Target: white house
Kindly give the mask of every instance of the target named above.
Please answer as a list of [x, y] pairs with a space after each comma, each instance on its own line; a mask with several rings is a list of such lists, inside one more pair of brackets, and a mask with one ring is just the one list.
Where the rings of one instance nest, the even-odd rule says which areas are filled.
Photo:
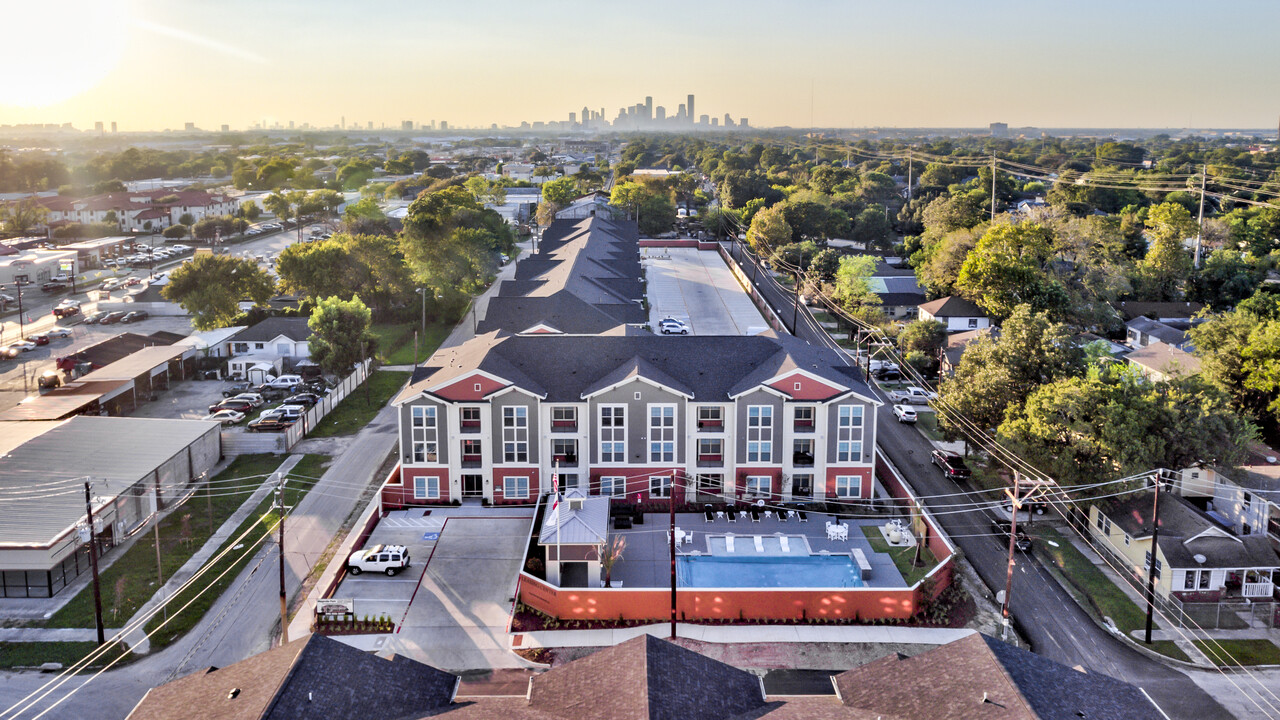
[[267, 373], [276, 375], [292, 369], [310, 358], [308, 317], [271, 317], [238, 333], [227, 341], [230, 347], [231, 357], [228, 362], [228, 374], [252, 380]]
[[919, 305], [919, 320], [936, 320], [944, 324], [949, 332], [960, 332], [988, 328], [991, 324], [990, 319], [982, 309], [972, 302], [956, 296], [948, 296]]
[[1267, 534], [1275, 546], [1280, 547], [1280, 453], [1264, 445], [1258, 444], [1249, 448], [1247, 460], [1239, 467], [1227, 469], [1219, 468], [1207, 463], [1184, 469], [1179, 475], [1179, 483], [1175, 490], [1190, 502], [1240, 535]]

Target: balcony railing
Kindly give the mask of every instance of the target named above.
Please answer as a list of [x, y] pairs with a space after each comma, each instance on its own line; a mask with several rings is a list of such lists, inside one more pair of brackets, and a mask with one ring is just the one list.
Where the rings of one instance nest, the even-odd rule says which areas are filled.
[[466, 433], [477, 433], [481, 431], [481, 420], [462, 420], [460, 423], [461, 432]]
[[552, 420], [551, 425], [552, 432], [577, 432], [577, 420]]
[[467, 468], [476, 468], [481, 466], [482, 462], [482, 454], [477, 453], [475, 454], [462, 454], [462, 467]]
[[815, 424], [813, 420], [796, 420], [794, 423], [794, 431], [797, 432], [807, 433], [814, 432]]
[[723, 421], [718, 419], [714, 420], [699, 420], [697, 424], [698, 430], [704, 432], [719, 432], [723, 430]]
[[1241, 585], [1241, 596], [1248, 598], [1266, 598], [1272, 596], [1274, 585], [1270, 582], [1246, 582]]
[[578, 462], [578, 456], [575, 454], [557, 454], [553, 456], [553, 460], [561, 466], [576, 466]]
[[709, 453], [705, 454], [699, 454], [697, 458], [697, 465], [700, 467], [717, 467], [723, 465], [723, 454], [714, 453], [716, 454]]

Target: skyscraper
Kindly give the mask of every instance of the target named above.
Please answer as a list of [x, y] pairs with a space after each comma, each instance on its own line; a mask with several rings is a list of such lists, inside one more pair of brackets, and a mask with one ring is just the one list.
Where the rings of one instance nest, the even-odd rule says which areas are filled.
[[96, 121], [94, 124], [94, 129], [98, 134], [102, 134], [104, 129], [104, 123], [101, 121]]
[[111, 125], [111, 132], [116, 134], [117, 130], [117, 122], [112, 120]]
[[652, 96], [646, 96], [645, 101], [645, 107], [644, 116], [645, 120], [651, 120], [653, 117], [653, 100]]
[[658, 106], [655, 111], [655, 120], [660, 122], [665, 121], [666, 117], [666, 110], [664, 106]]
[[686, 104], [682, 103], [678, 105], [678, 111], [675, 119], [682, 122], [686, 120], [688, 116], [687, 115]]
[[687, 116], [691, 123], [697, 116], [695, 113], [694, 94], [689, 94], [687, 98]]

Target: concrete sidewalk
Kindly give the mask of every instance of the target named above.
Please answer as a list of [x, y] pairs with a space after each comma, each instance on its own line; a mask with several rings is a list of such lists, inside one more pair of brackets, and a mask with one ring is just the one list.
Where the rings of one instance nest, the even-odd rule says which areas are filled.
[[[677, 637], [711, 643], [727, 644], [750, 643], [885, 643], [942, 645], [975, 633], [971, 628], [945, 629], [881, 626], [755, 625], [726, 626], [677, 623]], [[620, 629], [537, 631], [514, 635], [520, 640], [516, 648], [556, 647], [609, 647], [644, 634], [665, 638], [669, 636], [670, 624], [657, 624]]]

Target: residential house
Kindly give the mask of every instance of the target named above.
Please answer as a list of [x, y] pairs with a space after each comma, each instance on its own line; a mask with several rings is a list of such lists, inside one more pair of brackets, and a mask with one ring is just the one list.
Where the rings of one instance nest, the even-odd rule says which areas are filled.
[[947, 337], [940, 362], [940, 371], [945, 374], [953, 374], [961, 359], [965, 350], [969, 344], [983, 337], [988, 337], [994, 341], [998, 339], [1000, 334], [1000, 328], [993, 326], [951, 334]]
[[323, 718], [327, 720], [360, 720], [428, 717], [451, 706], [458, 684], [458, 677], [397, 654], [388, 659], [355, 648], [325, 636], [312, 634], [250, 657], [224, 668], [209, 667], [152, 689], [137, 704], [126, 720], [189, 720], [196, 717], [210, 720]]
[[266, 319], [242, 331], [229, 339], [232, 356], [228, 363], [228, 374], [233, 377], [249, 377], [254, 367], [271, 366], [273, 374], [293, 369], [298, 363], [310, 359], [309, 339], [312, 334], [306, 317], [290, 317], [275, 316]]
[[152, 689], [127, 720], [189, 720], [197, 707], [201, 720], [313, 717], [340, 720], [446, 718], [450, 720], [612, 720], [627, 718], [726, 720], [968, 720], [979, 717], [1003, 720], [1058, 720], [1068, 718], [1164, 720], [1165, 716], [1140, 688], [1104, 674], [1073, 668], [976, 633], [912, 657], [895, 654], [832, 677], [831, 693], [816, 695], [769, 695], [758, 676], [646, 633], [529, 677], [528, 684], [508, 696], [481, 691], [470, 694], [457, 677], [398, 656], [388, 660], [352, 649], [342, 650], [338, 641], [312, 635], [221, 669], [210, 668]]
[[[1274, 592], [1273, 576], [1280, 568], [1280, 559], [1264, 534], [1237, 535], [1176, 493], [1163, 493], [1160, 499], [1158, 545], [1155, 549], [1156, 593], [1164, 600], [1176, 599], [1181, 602], [1230, 602], [1242, 599], [1269, 600]], [[1088, 509], [1090, 534], [1122, 562], [1135, 581], [1145, 584], [1152, 561], [1153, 515], [1153, 492], [1143, 492], [1108, 503], [1096, 503]]]
[[991, 325], [990, 319], [982, 309], [974, 303], [957, 296], [948, 296], [919, 305], [919, 319], [928, 320], [932, 319], [943, 323], [949, 332], [960, 332], [985, 328]]
[[913, 270], [891, 266], [881, 259], [877, 264], [873, 276], [869, 278], [870, 290], [881, 299], [881, 309], [890, 320], [906, 324], [917, 319], [920, 305], [926, 302], [926, 295], [918, 283]]
[[1167, 325], [1181, 325], [1189, 327], [1196, 315], [1204, 308], [1203, 304], [1196, 302], [1165, 302], [1121, 301], [1113, 306], [1125, 322], [1138, 317], [1145, 317], [1156, 320]]
[[1126, 343], [1130, 348], [1139, 349], [1154, 343], [1164, 343], [1184, 351], [1193, 349], [1188, 340], [1186, 329], [1180, 329], [1142, 315], [1126, 321]]
[[665, 336], [639, 332], [578, 336], [546, 332], [502, 336], [497, 330], [434, 354], [393, 402], [400, 412], [401, 473], [396, 485], [383, 488], [384, 503], [395, 506], [444, 502], [480, 496], [494, 503], [527, 503], [550, 489], [550, 473], [558, 467], [561, 486], [599, 495], [667, 498], [675, 484], [677, 497], [692, 500], [770, 499], [779, 500], [865, 499], [872, 496], [877, 401], [859, 375], [834, 352], [787, 336]]
[[238, 201], [232, 197], [200, 190], [176, 190], [162, 189], [107, 193], [81, 199], [70, 199], [59, 196], [39, 199], [38, 203], [48, 211], [47, 225], [51, 228], [78, 223], [103, 223], [113, 216], [121, 231], [130, 232], [157, 231], [177, 223], [184, 214], [190, 214], [195, 221], [207, 217], [234, 214], [238, 208]]
[[1177, 490], [1185, 498], [1218, 522], [1240, 535], [1267, 534], [1274, 546], [1280, 549], [1280, 453], [1260, 443], [1253, 443], [1248, 449], [1246, 459], [1239, 467], [1225, 469], [1206, 463], [1181, 470]]
[[1157, 383], [1177, 377], [1186, 377], [1198, 374], [1201, 369], [1201, 361], [1194, 355], [1162, 342], [1155, 342], [1125, 355], [1125, 360], [1135, 367], [1142, 376]]
[[616, 214], [616, 209], [609, 205], [610, 195], [601, 191], [597, 191], [576, 199], [566, 207], [556, 213], [556, 219], [582, 219], [596, 215], [607, 215], [611, 217]]

